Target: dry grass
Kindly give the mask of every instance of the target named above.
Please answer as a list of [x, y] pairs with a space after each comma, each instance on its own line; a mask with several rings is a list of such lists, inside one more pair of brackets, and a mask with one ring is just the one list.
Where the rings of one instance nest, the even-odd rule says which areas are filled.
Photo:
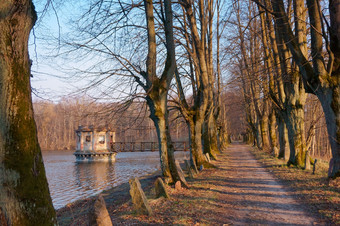
[[274, 175], [293, 190], [297, 198], [306, 204], [310, 206], [311, 211], [317, 212], [321, 214], [321, 216], [329, 221], [333, 224], [340, 224], [340, 178], [333, 180], [327, 179], [328, 163], [318, 161], [315, 174], [313, 175], [311, 170], [305, 170], [292, 166], [288, 167], [283, 160], [272, 157], [269, 153], [262, 152], [254, 148], [252, 152], [257, 159], [265, 166], [274, 173]]
[[[153, 216], [137, 215], [134, 210], [130, 199], [128, 183], [124, 184], [102, 193], [107, 205], [113, 225], [222, 225], [226, 223], [242, 224], [238, 222], [244, 222], [252, 224], [270, 224], [274, 222], [267, 219], [258, 219], [258, 221], [254, 221], [255, 218], [246, 216], [240, 210], [246, 210], [251, 203], [239, 203], [237, 198], [243, 198], [238, 194], [237, 187], [227, 187], [232, 183], [238, 183], [238, 178], [232, 177], [228, 154], [227, 152], [222, 155], [217, 168], [206, 169], [193, 179], [187, 179], [191, 189], [185, 189], [175, 190], [173, 187], [167, 186], [171, 199], [154, 199], [155, 195], [153, 187], [160, 172], [140, 180], [153, 212]], [[326, 167], [317, 171], [316, 175], [312, 175], [311, 171], [306, 171], [291, 167], [286, 167], [282, 161], [271, 157], [267, 154], [259, 152], [254, 150], [253, 153], [260, 162], [271, 171], [287, 186], [291, 188], [295, 197], [308, 206], [308, 208], [314, 216], [323, 215], [325, 220], [318, 221], [322, 224], [329, 224], [330, 220], [333, 224], [340, 224], [339, 205], [339, 183], [332, 181], [328, 182], [326, 179]], [[58, 221], [60, 225], [87, 225], [89, 210], [94, 198], [79, 201], [69, 205], [57, 211], [58, 217]], [[262, 196], [256, 196], [259, 200]]]

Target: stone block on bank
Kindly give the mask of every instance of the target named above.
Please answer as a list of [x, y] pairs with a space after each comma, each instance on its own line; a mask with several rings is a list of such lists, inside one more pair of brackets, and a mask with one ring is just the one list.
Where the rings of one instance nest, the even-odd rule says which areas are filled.
[[170, 198], [170, 197], [166, 189], [165, 184], [164, 184], [162, 179], [160, 178], [158, 178], [155, 182], [155, 188], [156, 198], [162, 197], [169, 198]]
[[314, 175], [317, 169], [317, 164], [318, 160], [316, 159], [315, 159], [313, 167], [313, 173], [312, 174]]
[[329, 162], [328, 177], [331, 177], [334, 165], [334, 158], [331, 158], [330, 162]]
[[104, 198], [103, 199], [102, 195], [99, 195], [97, 199], [95, 200], [94, 205], [93, 205], [89, 214], [89, 225], [94, 226], [112, 226], [112, 222], [107, 209], [106, 206]]
[[189, 175], [189, 178], [194, 178], [194, 174], [192, 169], [188, 160], [185, 160], [186, 167]]
[[210, 162], [210, 157], [209, 153], [206, 153], [205, 155], [207, 162], [211, 163]]
[[178, 180], [175, 184], [175, 190], [181, 190], [182, 186], [181, 188], [181, 182], [179, 181]]
[[145, 195], [143, 189], [142, 191], [141, 185], [138, 179], [139, 178], [133, 178], [129, 180], [130, 188], [130, 193], [132, 200], [133, 205], [135, 210], [136, 210], [137, 214], [141, 214], [152, 215], [152, 212], [147, 199]]
[[202, 171], [204, 168], [203, 164], [202, 166], [201, 164], [199, 171]]
[[193, 169], [195, 173], [196, 174], [200, 173], [199, 172], [196, 164], [195, 161], [192, 161], [193, 165], [192, 164], [193, 167]]
[[180, 166], [179, 162], [178, 161], [177, 159], [175, 162], [176, 166], [179, 176], [180, 181], [181, 181], [184, 186], [184, 187], [188, 188], [189, 187], [187, 183], [183, 172], [181, 167]]
[[310, 165], [310, 151], [308, 151], [310, 150], [306, 151], [305, 166], [305, 170], [310, 170], [311, 166]]

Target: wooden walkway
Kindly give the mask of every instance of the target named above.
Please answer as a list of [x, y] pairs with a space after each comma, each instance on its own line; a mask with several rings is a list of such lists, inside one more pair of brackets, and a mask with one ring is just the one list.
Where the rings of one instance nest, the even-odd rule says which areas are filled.
[[[159, 146], [158, 142], [113, 142], [112, 145], [112, 150], [115, 152], [152, 152], [157, 151], [159, 150]], [[189, 146], [188, 142], [173, 142], [174, 147], [175, 151], [189, 151]]]

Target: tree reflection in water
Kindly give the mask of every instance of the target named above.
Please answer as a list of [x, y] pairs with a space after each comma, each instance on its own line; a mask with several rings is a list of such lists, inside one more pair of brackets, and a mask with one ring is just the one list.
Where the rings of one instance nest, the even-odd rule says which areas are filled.
[[[128, 182], [129, 178], [134, 177], [141, 177], [159, 169], [160, 165], [159, 152], [137, 152], [133, 153], [129, 152], [123, 153], [118, 153], [116, 157], [116, 162], [89, 162], [79, 163], [75, 162], [75, 157], [73, 156], [73, 152], [57, 151], [52, 151], [50, 152], [43, 152], [45, 167], [53, 204], [56, 209], [59, 209], [69, 203], [95, 195], [106, 189]], [[189, 159], [189, 152], [175, 152], [176, 159], [182, 160], [185, 159]]]
[[116, 163], [108, 162], [76, 162], [74, 167], [75, 171], [76, 185], [87, 191], [89, 190], [94, 192], [104, 190], [108, 186], [110, 179], [115, 177], [115, 173], [114, 164]]

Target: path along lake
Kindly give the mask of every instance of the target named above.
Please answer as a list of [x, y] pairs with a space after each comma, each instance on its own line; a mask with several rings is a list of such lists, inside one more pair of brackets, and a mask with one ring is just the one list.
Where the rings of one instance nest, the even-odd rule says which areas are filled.
[[[160, 169], [160, 161], [158, 152], [133, 152], [118, 153], [116, 157], [116, 161], [112, 163], [108, 162], [92, 162], [76, 163], [73, 152], [65, 151], [49, 151], [43, 153], [45, 168], [53, 203], [55, 210], [65, 206], [69, 203], [73, 202], [79, 199], [83, 199], [97, 194], [104, 190], [114, 187], [127, 182], [132, 177], [140, 177], [154, 172]], [[184, 159], [189, 159], [189, 152], [175, 152], [176, 159], [180, 161]]]

